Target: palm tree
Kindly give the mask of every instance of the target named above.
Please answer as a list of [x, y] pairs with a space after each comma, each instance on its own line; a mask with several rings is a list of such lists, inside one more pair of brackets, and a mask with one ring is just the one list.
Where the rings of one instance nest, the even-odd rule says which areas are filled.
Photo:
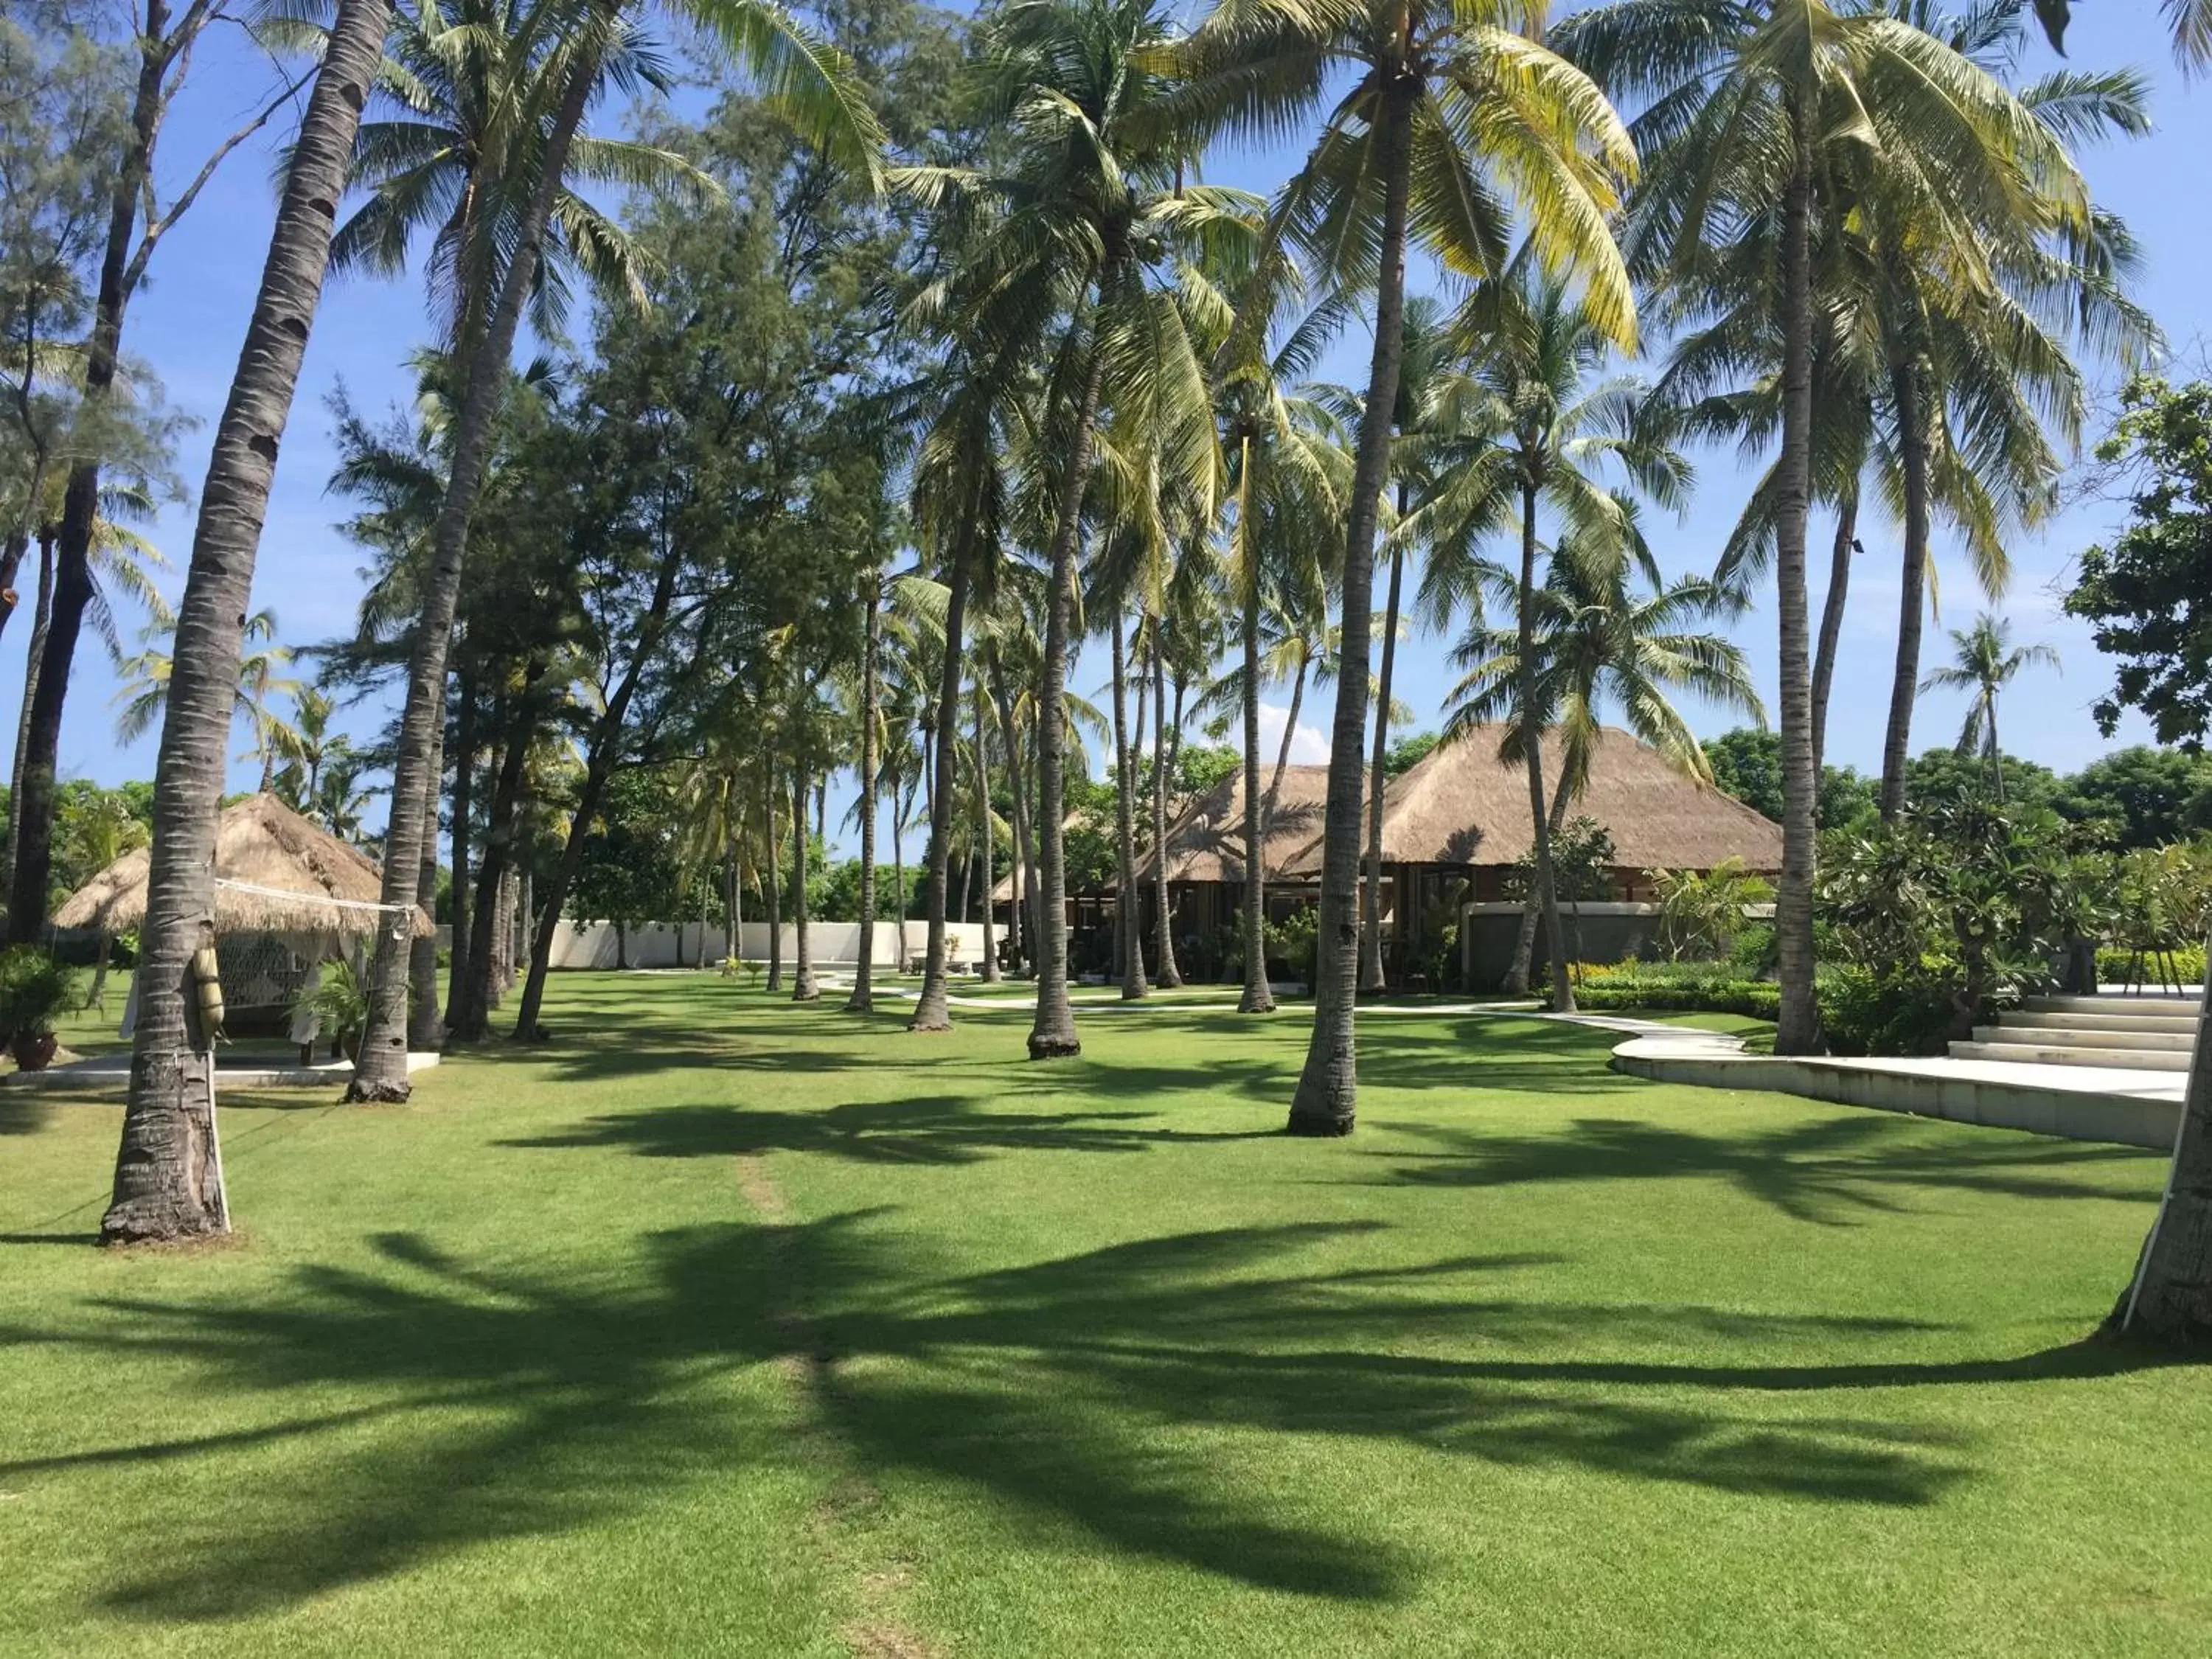
[[[158, 507], [150, 481], [118, 476], [116, 469], [100, 488], [86, 564], [91, 584], [82, 611], [113, 665], [125, 661], [112, 594], [126, 595], [158, 626], [173, 620], [167, 603], [155, 585], [156, 574], [168, 570], [168, 561], [131, 525], [152, 520]], [[38, 585], [25, 662], [25, 681], [9, 781], [6, 840], [0, 850], [0, 891], [11, 885], [25, 816], [24, 787], [33, 750], [32, 717], [44, 668], [57, 583], [57, 544], [60, 538], [66, 473], [48, 471], [42, 484], [45, 508], [35, 517], [39, 557]]]
[[[384, 898], [397, 915], [413, 899], [424, 841], [435, 838], [435, 781], [429, 763], [444, 718], [447, 665], [467, 541], [523, 307], [538, 283], [542, 252], [585, 114], [616, 72], [631, 39], [630, 8], [620, 0], [570, 9], [562, 0], [540, 0], [556, 20], [527, 88], [508, 93], [520, 106], [510, 131], [534, 136], [509, 150], [498, 195], [520, 209], [474, 222], [470, 234], [504, 250], [498, 260], [457, 249], [457, 270], [475, 284], [460, 288], [456, 335], [465, 388], [453, 423], [447, 485], [430, 538], [422, 614], [415, 630], [395, 763], [384, 869]], [[774, 106], [835, 162], [877, 178], [881, 129], [837, 54], [798, 26], [774, 0], [683, 0], [683, 7], [774, 93]], [[369, 1011], [349, 1099], [406, 1099], [404, 935], [393, 933], [376, 953]]]
[[[1475, 296], [1462, 325], [1481, 326], [1473, 365], [1438, 376], [1428, 429], [1426, 465], [1439, 481], [1407, 528], [1440, 544], [1439, 561], [1466, 562], [1490, 533], [1501, 531], [1518, 537], [1519, 573], [1511, 584], [1516, 622], [1512, 654], [1521, 679], [1514, 695], [1520, 726], [1513, 750], [1528, 776], [1535, 894], [1548, 945], [1553, 1007], [1564, 1012], [1574, 1006], [1552, 868], [1550, 819], [1543, 775], [1542, 735], [1547, 710], [1538, 690], [1540, 508], [1587, 544], [1626, 545], [1631, 529], [1623, 505], [1602, 483], [1601, 474], [1617, 471], [1662, 506], [1680, 507], [1688, 484], [1688, 465], [1661, 438], [1653, 436], [1640, 386], [1621, 378], [1601, 378], [1611, 345], [1589, 310], [1559, 284], [1518, 272]], [[1528, 964], [1517, 959], [1507, 989], [1517, 994], [1528, 987]], [[1446, 591], [1471, 589], [1474, 581], [1462, 574], [1439, 583]]]
[[198, 1030], [187, 989], [191, 960], [210, 938], [216, 824], [234, 714], [242, 629], [276, 458], [321, 292], [331, 233], [330, 204], [339, 198], [358, 118], [377, 64], [388, 14], [386, 0], [341, 0], [286, 175], [266, 265], [229, 397], [216, 432], [183, 599], [155, 779], [155, 827], [137, 974], [139, 1005], [130, 1086], [110, 1206], [101, 1222], [101, 1238], [112, 1243], [186, 1237], [228, 1230], [213, 1108], [209, 1033]]
[[1786, 5], [1729, 0], [1617, 0], [1569, 17], [1554, 40], [1613, 94], [1645, 101], [1635, 130], [1647, 173], [1622, 228], [1629, 258], [1667, 289], [1671, 321], [1687, 328], [1705, 319], [1708, 296], [1724, 302], [1731, 291], [1708, 281], [1714, 262], [1749, 241], [1767, 249], [1779, 346], [1778, 447], [1771, 491], [1779, 636], [1784, 847], [1776, 917], [1782, 995], [1777, 1052], [1808, 1053], [1820, 1045], [1811, 924], [1817, 781], [1813, 757], [1806, 537], [1814, 482], [1814, 260], [1821, 170], [1835, 143], [1849, 143], [1885, 198], [1917, 204], [1920, 235], [1956, 260], [1961, 282], [1985, 283], [1989, 263], [1977, 240], [1981, 226], [2014, 223], [2034, 198], [2067, 204], [2070, 219], [2087, 229], [2087, 208], [2051, 135], [1992, 76], [1927, 33], [1899, 18], [1805, 0]]
[[913, 504], [917, 536], [929, 551], [941, 582], [903, 578], [896, 591], [910, 612], [907, 635], [935, 667], [929, 697], [918, 700], [915, 713], [925, 735], [926, 758], [920, 771], [928, 803], [927, 927], [924, 981], [908, 1028], [917, 1032], [951, 1029], [947, 945], [948, 880], [955, 823], [957, 741], [969, 604], [977, 577], [989, 583], [1008, 510], [1007, 441], [1015, 421], [1014, 390], [1004, 354], [971, 349], [978, 343], [969, 337], [955, 344], [939, 375], [939, 404], [921, 442]]
[[[1571, 532], [1553, 553], [1546, 583], [1531, 597], [1529, 630], [1474, 626], [1455, 650], [1455, 661], [1468, 672], [1447, 697], [1445, 737], [1460, 741], [1477, 726], [1506, 723], [1499, 758], [1509, 765], [1524, 765], [1528, 732], [1550, 731], [1556, 737], [1559, 769], [1546, 819], [1546, 830], [1554, 836], [1587, 785], [1606, 709], [1617, 709], [1633, 733], [1687, 775], [1711, 783], [1711, 763], [1674, 701], [1683, 693], [1764, 724], [1765, 713], [1741, 649], [1699, 624], [1741, 614], [1742, 597], [1728, 585], [1694, 576], [1664, 582], [1638, 529], [1633, 501], [1622, 499], [1619, 520]], [[1540, 896], [1532, 892], [1524, 913], [1510, 982], [1526, 988]]]
[[[88, 803], [73, 830], [77, 854], [93, 869], [104, 869], [127, 853], [146, 845], [149, 833], [119, 793], [104, 791]], [[103, 926], [100, 929], [94, 981], [83, 1006], [105, 1011], [105, 994], [113, 941], [112, 933]]]
[[[276, 696], [301, 696], [301, 683], [283, 672], [293, 659], [290, 649], [275, 642], [276, 618], [266, 606], [246, 618], [242, 630], [239, 673], [233, 700], [234, 717], [246, 727], [251, 745], [241, 758], [252, 757], [260, 764], [258, 788], [265, 793], [275, 787], [278, 757], [302, 745], [302, 735], [270, 706]], [[123, 705], [116, 724], [117, 741], [128, 745], [149, 732], [167, 708], [174, 667], [173, 654], [156, 641], [174, 636], [175, 622], [151, 623], [142, 636], [142, 649], [116, 664], [120, 684], [114, 700]]]
[[[1401, 624], [1406, 561], [1412, 550], [1408, 537], [1393, 531], [1382, 541], [1389, 574], [1376, 696], [1376, 716], [1367, 785], [1368, 830], [1361, 893], [1361, 949], [1358, 989], [1370, 994], [1383, 990], [1385, 977], [1382, 958], [1380, 905], [1391, 698]], [[1401, 441], [1395, 447], [1391, 469], [1401, 521], [1419, 485], [1421, 447], [1418, 441], [1420, 422], [1430, 404], [1431, 381], [1446, 356], [1447, 339], [1443, 307], [1430, 296], [1414, 295], [1407, 301], [1398, 389], [1391, 423]]]
[[877, 908], [875, 872], [883, 720], [879, 687], [883, 614], [883, 574], [879, 567], [866, 574], [861, 597], [866, 611], [858, 696], [853, 712], [860, 739], [857, 766], [858, 801], [855, 808], [860, 833], [860, 939], [854, 979], [844, 1009], [849, 1013], [872, 1013], [872, 967]]
[[[368, 198], [337, 229], [331, 251], [335, 269], [388, 276], [404, 273], [412, 246], [428, 233], [429, 301], [449, 348], [465, 356], [465, 331], [482, 325], [483, 302], [527, 213], [533, 175], [531, 156], [554, 100], [544, 77], [574, 19], [574, 7], [541, 0], [410, 0], [398, 7], [376, 106], [358, 132], [350, 186]], [[647, 189], [680, 183], [707, 195], [719, 186], [684, 157], [653, 145], [575, 133], [553, 198], [533, 302], [541, 332], [556, 332], [566, 306], [568, 270], [581, 270], [600, 289], [643, 301], [632, 239], [571, 184]], [[616, 15], [606, 27], [600, 56], [605, 79], [625, 89], [665, 95], [674, 83], [633, 15]]]
[[1917, 686], [1922, 695], [1934, 690], [1967, 691], [1972, 696], [1956, 746], [1961, 757], [1978, 751], [1990, 763], [1995, 799], [2001, 805], [2004, 798], [1997, 714], [1999, 693], [2024, 670], [2031, 665], [2061, 666], [2057, 652], [2045, 643], [2011, 647], [2009, 623], [1985, 611], [1967, 630], [1949, 630], [1954, 653], [1952, 664], [1931, 671]]
[[1623, 345], [1635, 339], [1635, 301], [1606, 220], [1636, 161], [1627, 135], [1605, 97], [1580, 70], [1532, 39], [1545, 8], [1520, 0], [1397, 0], [1313, 6], [1304, 0], [1240, 0], [1220, 6], [1183, 46], [1188, 107], [1203, 128], [1269, 137], [1316, 111], [1340, 87], [1305, 163], [1279, 195], [1271, 221], [1275, 237], [1297, 242], [1341, 289], [1376, 289], [1373, 349], [1348, 506], [1342, 584], [1342, 654], [1351, 669], [1340, 676], [1334, 721], [1321, 893], [1315, 1030], [1288, 1119], [1292, 1133], [1340, 1135], [1353, 1127], [1357, 1086], [1353, 1020], [1358, 937], [1357, 904], [1375, 542], [1404, 347], [1405, 270], [1408, 243], [1423, 247], [1460, 278], [1496, 276], [1507, 264], [1515, 204], [1525, 210], [1540, 260], [1549, 270], [1580, 274], [1592, 317]]
[[[1184, 184], [1183, 171], [1196, 152], [1171, 117], [1170, 88], [1158, 66], [1170, 38], [1166, 16], [1151, 0], [1018, 0], [994, 15], [986, 40], [984, 117], [1004, 126], [1009, 160], [992, 176], [944, 169], [911, 170], [906, 178], [927, 199], [952, 206], [969, 201], [1000, 210], [954, 281], [951, 303], [969, 330], [1029, 361], [1049, 357], [1038, 454], [1053, 457], [1047, 562], [1049, 579], [1037, 736], [1040, 858], [1038, 995], [1029, 1050], [1033, 1059], [1071, 1055], [1081, 1049], [1067, 994], [1063, 825], [1067, 732], [1064, 700], [1077, 594], [1077, 554], [1105, 415], [1116, 430], [1113, 457], [1131, 470], [1157, 457], [1158, 484], [1212, 501], [1219, 466], [1203, 370], [1178, 295], [1156, 276], [1178, 257], [1219, 247], [1249, 222], [1252, 206], [1241, 192]], [[1042, 349], [1053, 328], [1062, 329], [1057, 349]]]
[[[2120, 290], [2136, 260], [2125, 228], [2105, 215], [2081, 220], [2081, 182], [2064, 157], [2064, 143], [2105, 132], [2147, 133], [2146, 87], [2134, 74], [2055, 76], [2021, 90], [1997, 133], [2043, 130], [2041, 144], [2004, 143], [1978, 161], [1985, 170], [2021, 166], [2042, 188], [2022, 195], [2009, 219], [1978, 219], [1972, 230], [1986, 270], [1960, 271], [1955, 235], [1928, 235], [1925, 204], [1911, 186], [1952, 187], [1949, 169], [1930, 182], [1890, 167], [1872, 167], [1863, 187], [1838, 189], [1868, 251], [1891, 432], [1894, 500], [1904, 530], [1898, 642], [1879, 799], [1885, 819], [1902, 811], [1931, 553], [1930, 509], [1946, 510], [1964, 539], [1984, 594], [2000, 599], [2010, 574], [2002, 533], [2013, 524], [2033, 525], [2052, 508], [2062, 446], [2076, 447], [2087, 401], [2081, 374], [2068, 355], [2065, 336], [2134, 365], [2158, 331]], [[1927, 0], [1912, 0], [1898, 9], [1996, 79], [2007, 69], [2022, 30], [2018, 5], [1976, 7], [1954, 17]]]

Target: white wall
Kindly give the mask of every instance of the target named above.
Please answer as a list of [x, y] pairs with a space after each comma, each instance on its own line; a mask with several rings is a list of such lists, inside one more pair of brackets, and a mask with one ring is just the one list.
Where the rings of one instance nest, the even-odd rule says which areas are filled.
[[[633, 968], [691, 967], [699, 958], [700, 926], [696, 921], [680, 925], [649, 922], [633, 925], [628, 932], [628, 960]], [[612, 969], [617, 961], [617, 931], [609, 923], [577, 924], [564, 919], [555, 929], [549, 963], [555, 969]], [[811, 922], [810, 946], [814, 962], [820, 966], [852, 965], [859, 960], [861, 927], [854, 922]], [[982, 929], [981, 923], [951, 923], [946, 929], [953, 963], [971, 966], [981, 958]], [[874, 927], [872, 963], [896, 972], [900, 967], [897, 923], [878, 921]], [[746, 961], [765, 961], [769, 945], [767, 923], [747, 921], [741, 927], [740, 957]], [[712, 923], [706, 929], [705, 956], [709, 964], [719, 963], [725, 947], [725, 929]], [[909, 955], [917, 957], [927, 944], [927, 923], [911, 919], [904, 927]], [[787, 966], [796, 957], [796, 928], [787, 924], [781, 927], [781, 953]]]

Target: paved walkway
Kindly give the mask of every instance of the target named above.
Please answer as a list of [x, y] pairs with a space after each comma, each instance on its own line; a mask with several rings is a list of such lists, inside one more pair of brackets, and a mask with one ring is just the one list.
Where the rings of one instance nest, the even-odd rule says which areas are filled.
[[[217, 1050], [216, 1085], [219, 1091], [275, 1087], [343, 1087], [352, 1078], [353, 1062], [345, 1060], [326, 1060], [303, 1066], [294, 1058], [266, 1054], [227, 1058]], [[128, 1091], [131, 1056], [128, 1049], [65, 1061], [37, 1073], [14, 1072], [0, 1079], [10, 1094], [76, 1093], [95, 1092], [120, 1097]], [[410, 1074], [437, 1066], [441, 1057], [437, 1053], [410, 1052], [407, 1068]]]
[[1785, 1057], [1747, 1054], [1740, 1038], [1696, 1028], [1650, 1024], [1613, 1049], [1614, 1069], [1657, 1080], [1727, 1088], [1776, 1091], [1822, 1100], [2089, 1140], [2171, 1150], [2176, 1133], [2187, 1074], [2155, 1071], [1935, 1058]]

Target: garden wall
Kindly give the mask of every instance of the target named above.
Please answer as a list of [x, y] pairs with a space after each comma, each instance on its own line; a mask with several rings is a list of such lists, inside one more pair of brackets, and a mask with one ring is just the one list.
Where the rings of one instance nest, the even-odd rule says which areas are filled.
[[[1639, 954], [1651, 954], [1659, 924], [1659, 908], [1656, 903], [1596, 901], [1580, 903], [1578, 920], [1574, 907], [1561, 905], [1562, 921], [1570, 961], [1595, 963], [1616, 963]], [[1519, 902], [1481, 902], [1463, 906], [1461, 927], [1463, 982], [1472, 991], [1491, 990], [1499, 987], [1510, 964], [1523, 911]], [[1541, 964], [1547, 958], [1548, 948], [1540, 921], [1532, 960]]]
[[[632, 924], [628, 930], [627, 957], [632, 968], [690, 967], [699, 960], [700, 923], [649, 922]], [[618, 933], [611, 923], [578, 923], [564, 920], [556, 928], [549, 963], [554, 969], [602, 969], [617, 966]], [[811, 952], [817, 966], [851, 966], [858, 962], [861, 930], [858, 922], [812, 922], [809, 927]], [[981, 958], [982, 929], [980, 922], [947, 925], [948, 941], [953, 963], [972, 965]], [[875, 923], [872, 962], [878, 968], [896, 971], [900, 969], [897, 923]], [[750, 921], [742, 925], [739, 956], [747, 962], [765, 961], [769, 945], [767, 924]], [[719, 963], [725, 946], [725, 929], [712, 923], [706, 929], [705, 956], [709, 963]], [[917, 958], [927, 945], [927, 922], [910, 919], [905, 928], [909, 955]], [[781, 953], [787, 966], [795, 958], [795, 927], [782, 926]]]

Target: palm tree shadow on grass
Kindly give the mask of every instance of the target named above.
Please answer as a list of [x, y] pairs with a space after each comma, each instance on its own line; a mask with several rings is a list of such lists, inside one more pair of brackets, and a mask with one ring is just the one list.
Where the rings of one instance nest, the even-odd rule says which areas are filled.
[[1213, 1132], [1180, 1130], [1164, 1124], [1159, 1112], [1137, 1109], [991, 1112], [970, 1097], [939, 1095], [849, 1103], [817, 1110], [789, 1110], [720, 1103], [653, 1108], [596, 1115], [562, 1131], [494, 1143], [514, 1149], [624, 1148], [651, 1158], [731, 1157], [782, 1151], [820, 1153], [864, 1163], [949, 1166], [977, 1162], [996, 1152], [1020, 1151], [1140, 1152], [1159, 1144], [1274, 1138], [1274, 1130]]
[[[769, 1361], [803, 1361], [818, 1442], [861, 1479], [908, 1474], [1018, 1508], [1076, 1547], [1176, 1562], [1255, 1586], [1354, 1601], [1388, 1601], [1450, 1566], [1395, 1537], [1329, 1524], [1233, 1482], [1191, 1431], [1304, 1434], [1417, 1445], [1473, 1464], [1571, 1468], [1793, 1501], [1919, 1505], [1971, 1475], [1971, 1442], [1858, 1411], [1814, 1418], [1759, 1408], [1765, 1395], [2094, 1376], [2144, 1362], [2122, 1350], [2080, 1346], [1999, 1359], [1823, 1364], [1801, 1356], [1926, 1328], [1893, 1321], [1548, 1303], [1500, 1294], [1501, 1283], [1542, 1258], [1484, 1255], [1377, 1267], [1379, 1224], [1316, 1223], [1161, 1236], [981, 1273], [933, 1270], [883, 1212], [782, 1225], [717, 1225], [647, 1234], [629, 1260], [592, 1273], [478, 1270], [413, 1234], [380, 1237], [369, 1269], [308, 1267], [262, 1302], [107, 1300], [81, 1324], [0, 1331], [0, 1338], [191, 1364], [204, 1431], [191, 1437], [64, 1450], [0, 1466], [10, 1486], [64, 1480], [78, 1469], [229, 1460], [223, 1503], [126, 1514], [112, 1547], [126, 1575], [102, 1605], [144, 1621], [225, 1620], [283, 1607], [495, 1540], [552, 1534], [647, 1510], [659, 1494], [726, 1482], [793, 1458], [800, 1425], [731, 1387]], [[1449, 1476], [1457, 1504], [1477, 1476]]]
[[1707, 1134], [1649, 1120], [1580, 1119], [1556, 1135], [1520, 1136], [1480, 1133], [1444, 1126], [1392, 1120], [1394, 1132], [1430, 1143], [1433, 1152], [1387, 1153], [1399, 1165], [1381, 1179], [1385, 1184], [1485, 1187], [1550, 1182], [1717, 1178], [1795, 1218], [1822, 1225], [1852, 1225], [1860, 1214], [1907, 1210], [1906, 1194], [1949, 1190], [2034, 1198], [2125, 1198], [2135, 1194], [2079, 1176], [2156, 1164], [2162, 1155], [2138, 1149], [1985, 1132], [1971, 1142], [1948, 1132], [1933, 1139], [1924, 1123], [1888, 1114], [1840, 1108], [1835, 1113], [1759, 1132]]

